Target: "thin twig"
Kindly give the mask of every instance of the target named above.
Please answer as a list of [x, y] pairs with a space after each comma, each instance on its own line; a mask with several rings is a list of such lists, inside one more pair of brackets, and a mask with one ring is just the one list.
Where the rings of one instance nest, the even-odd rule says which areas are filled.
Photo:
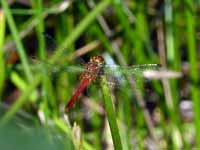
[[94, 41], [80, 48], [75, 51], [74, 57], [79, 57], [93, 50], [99, 46], [100, 44], [100, 42], [96, 40], [97, 41]]
[[[166, 61], [165, 49], [164, 38], [164, 33], [161, 21], [160, 23], [158, 23], [157, 31], [158, 41], [158, 46], [160, 58], [161, 66], [162, 64], [163, 69], [166, 69], [167, 66], [165, 65], [167, 64]], [[172, 95], [168, 79], [165, 78], [161, 80], [163, 85], [165, 97], [166, 97], [166, 102], [168, 109], [172, 109], [174, 108], [173, 104]]]

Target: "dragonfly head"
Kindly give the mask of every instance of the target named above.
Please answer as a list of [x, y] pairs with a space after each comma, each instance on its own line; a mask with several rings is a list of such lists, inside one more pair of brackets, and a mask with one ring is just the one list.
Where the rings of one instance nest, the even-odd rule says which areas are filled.
[[101, 56], [93, 56], [92, 58], [91, 56], [90, 62], [95, 63], [99, 66], [104, 66], [105, 64], [104, 58]]

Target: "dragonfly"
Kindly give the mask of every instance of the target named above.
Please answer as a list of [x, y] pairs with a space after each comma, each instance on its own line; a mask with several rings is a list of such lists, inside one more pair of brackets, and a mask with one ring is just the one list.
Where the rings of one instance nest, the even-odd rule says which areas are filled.
[[81, 82], [79, 86], [67, 104], [65, 108], [65, 110], [67, 110], [72, 107], [75, 102], [78, 98], [78, 97], [81, 93], [91, 82], [96, 80], [97, 77], [103, 75], [103, 70], [105, 66], [105, 62], [103, 57], [101, 56], [93, 56], [87, 64], [86, 62], [86, 68], [84, 72], [80, 75]]
[[[56, 72], [61, 70], [66, 71], [71, 73], [72, 72], [80, 73], [80, 83], [79, 85], [65, 107], [65, 111], [67, 112], [75, 103], [80, 95], [90, 84], [94, 82], [101, 77], [104, 76], [108, 79], [108, 85], [117, 85], [116, 81], [113, 81], [114, 78], [112, 76], [119, 78], [119, 80], [123, 81], [123, 77], [120, 75], [134, 76], [132, 75], [136, 76], [141, 75], [141, 72], [148, 70], [156, 70], [160, 68], [160, 64], [147, 64], [128, 66], [120, 66], [116, 65], [106, 64], [103, 56], [99, 55], [95, 55], [97, 56], [92, 56], [88, 62], [82, 67], [83, 66], [69, 66], [62, 68], [58, 66], [48, 66], [48, 64], [44, 62], [42, 65], [48, 68], [52, 71], [53, 67], [55, 69], [54, 71]], [[38, 63], [41, 64], [41, 62]]]
[[120, 73], [127, 75], [132, 75], [137, 72], [140, 71], [148, 69], [158, 69], [160, 65], [158, 64], [149, 64], [130, 66], [118, 66], [106, 65], [104, 58], [101, 56], [97, 55], [90, 58], [89, 62], [85, 64], [85, 69], [81, 75], [80, 76], [81, 81], [78, 87], [74, 93], [71, 98], [68, 102], [65, 108], [66, 111], [70, 109], [74, 104], [78, 98], [79, 96], [88, 85], [93, 82], [99, 77], [103, 76], [104, 75], [113, 74], [117, 72]]

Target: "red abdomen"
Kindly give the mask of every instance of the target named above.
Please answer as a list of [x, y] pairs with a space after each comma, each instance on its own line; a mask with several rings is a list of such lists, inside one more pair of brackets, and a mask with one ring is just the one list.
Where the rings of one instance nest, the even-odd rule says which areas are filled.
[[67, 104], [65, 108], [65, 110], [67, 110], [72, 107], [75, 102], [80, 94], [87, 86], [90, 82], [90, 80], [86, 78], [84, 78], [81, 82], [81, 83], [76, 91], [72, 97]]

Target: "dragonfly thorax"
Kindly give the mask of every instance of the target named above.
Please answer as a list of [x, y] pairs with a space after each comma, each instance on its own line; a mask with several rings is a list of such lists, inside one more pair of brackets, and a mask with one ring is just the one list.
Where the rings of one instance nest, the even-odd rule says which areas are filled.
[[91, 80], [89, 81], [94, 81], [97, 77], [98, 76], [102, 75], [103, 73], [103, 68], [105, 64], [104, 58], [100, 56], [93, 56], [90, 60], [86, 65], [86, 69], [81, 75], [81, 79], [86, 79], [84, 78]]

